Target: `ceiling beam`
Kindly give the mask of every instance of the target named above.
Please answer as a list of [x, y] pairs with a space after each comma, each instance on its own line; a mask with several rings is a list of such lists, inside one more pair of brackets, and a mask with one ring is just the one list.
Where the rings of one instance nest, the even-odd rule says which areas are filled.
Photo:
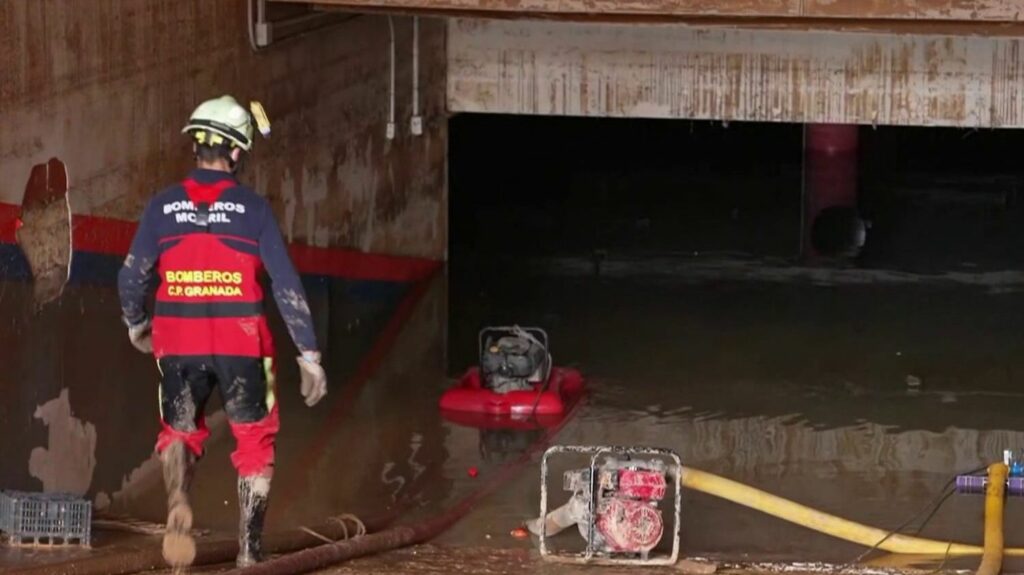
[[[395, 11], [456, 16], [534, 17], [541, 18], [574, 19], [645, 18], [657, 21], [673, 21], [703, 19], [744, 19], [894, 21], [982, 23], [1024, 23], [1024, 4], [1019, 0], [316, 0], [315, 5], [361, 11]], [[273, 0], [279, 2], [310, 4], [307, 0]]]

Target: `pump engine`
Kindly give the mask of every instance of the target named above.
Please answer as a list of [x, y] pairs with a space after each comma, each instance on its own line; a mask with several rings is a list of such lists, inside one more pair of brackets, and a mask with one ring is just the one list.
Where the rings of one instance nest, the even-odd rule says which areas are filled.
[[[663, 536], [664, 526], [658, 503], [665, 497], [667, 486], [665, 464], [658, 460], [643, 461], [639, 460], [621, 461], [609, 458], [597, 470], [596, 494], [593, 499], [594, 503], [593, 517], [588, 512], [579, 524], [581, 533], [602, 553], [636, 553], [644, 557], [657, 546]], [[591, 498], [591, 470], [587, 468], [565, 472], [563, 488], [586, 501]]]
[[551, 357], [548, 351], [547, 337], [544, 331], [537, 328], [523, 328], [514, 326], [485, 328], [480, 335], [480, 365], [483, 384], [494, 392], [503, 394], [513, 391], [531, 390], [535, 384], [545, 382], [550, 374], [551, 366]]
[[[540, 536], [540, 550], [542, 557], [548, 560], [608, 564], [669, 565], [678, 558], [681, 496], [678, 481], [681, 472], [681, 461], [673, 451], [657, 448], [621, 447], [554, 446], [547, 450], [541, 464], [541, 515], [527, 524], [529, 529]], [[567, 470], [562, 477], [562, 489], [571, 493], [569, 501], [549, 512], [547, 491], [548, 461], [553, 456], [572, 453], [589, 455], [590, 467]], [[578, 556], [549, 551], [547, 538], [574, 523], [586, 542], [586, 550]], [[670, 534], [672, 547], [671, 555], [655, 553], [667, 530]], [[670, 486], [673, 490], [668, 508], [662, 509], [661, 503], [666, 500]], [[673, 518], [671, 529], [666, 529], [664, 515]]]

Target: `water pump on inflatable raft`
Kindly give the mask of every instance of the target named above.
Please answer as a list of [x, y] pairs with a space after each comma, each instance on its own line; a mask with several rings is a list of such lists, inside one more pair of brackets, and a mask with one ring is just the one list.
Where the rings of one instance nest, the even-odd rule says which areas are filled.
[[[541, 491], [540, 518], [529, 527], [540, 539], [540, 554], [545, 560], [572, 563], [652, 565], [671, 565], [677, 561], [679, 549], [681, 495], [679, 479], [682, 466], [678, 455], [667, 449], [627, 447], [553, 446], [546, 451], [541, 463]], [[548, 509], [547, 481], [551, 458], [571, 456], [589, 456], [589, 466], [566, 471], [563, 476], [563, 489], [571, 494], [568, 502], [552, 511]], [[556, 552], [549, 547], [549, 537], [575, 523], [586, 545], [582, 552]], [[666, 531], [662, 506], [674, 516], [669, 531], [670, 552], [656, 553]], [[670, 485], [672, 489], [671, 499], [666, 501]]]
[[454, 387], [449, 389], [441, 396], [439, 406], [445, 419], [461, 425], [492, 429], [533, 429], [557, 424], [568, 410], [580, 399], [584, 386], [583, 375], [577, 370], [569, 367], [553, 366], [548, 335], [542, 328], [519, 326], [484, 327], [479, 334], [478, 365], [470, 366]]

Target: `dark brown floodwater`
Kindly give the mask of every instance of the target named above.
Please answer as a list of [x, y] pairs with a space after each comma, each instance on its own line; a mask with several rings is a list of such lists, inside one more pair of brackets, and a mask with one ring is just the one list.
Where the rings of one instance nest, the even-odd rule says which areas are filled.
[[[514, 281], [479, 266], [470, 281], [453, 283], [451, 336], [452, 363], [472, 361], [468, 348], [479, 325], [514, 321], [545, 326], [551, 332], [556, 360], [583, 368], [590, 380], [590, 400], [557, 438], [560, 443], [657, 446], [675, 450], [687, 465], [717, 473], [828, 512], [885, 529], [897, 527], [940, 494], [951, 476], [1000, 460], [1002, 450], [1024, 444], [1024, 367], [1019, 326], [1024, 308], [1024, 273], [1006, 272], [926, 276], [852, 269], [805, 270], [779, 262], [689, 258], [605, 262], [599, 276], [585, 260], [548, 261], [534, 267], [530, 281]], [[846, 562], [864, 550], [702, 494], [684, 493], [682, 544], [684, 554], [746, 560], [821, 561]], [[510, 529], [537, 511], [539, 474], [535, 466], [440, 539], [441, 544], [502, 547], [523, 545], [507, 536]], [[982, 506], [979, 497], [952, 496], [922, 530], [923, 537], [981, 543]], [[447, 467], [455, 481], [481, 457], [472, 449], [450, 449]], [[1014, 528], [1023, 505], [1010, 499], [1007, 514], [1007, 544], [1024, 544]], [[471, 444], [477, 431], [452, 427], [449, 434]]]
[[[326, 406], [307, 411], [293, 390], [284, 392], [284, 421], [271, 511], [271, 529], [314, 524], [330, 515], [348, 511], [367, 516], [393, 511], [404, 521], [435, 515], [485, 484], [501, 463], [537, 438], [525, 432], [500, 438], [444, 421], [437, 412], [435, 401], [458, 373], [475, 360], [475, 334], [481, 325], [516, 322], [547, 327], [557, 363], [576, 366], [586, 374], [591, 394], [557, 437], [557, 443], [656, 446], [675, 450], [686, 463], [850, 519], [893, 529], [939, 495], [952, 475], [998, 460], [1003, 449], [1024, 446], [1024, 357], [1020, 351], [1024, 274], [1006, 273], [928, 277], [852, 270], [807, 272], [775, 262], [677, 260], [609, 262], [598, 277], [585, 261], [549, 261], [512, 275], [503, 266], [456, 268], [430, 288], [372, 376], [357, 390], [355, 360], [339, 371]], [[730, 561], [847, 562], [864, 550], [701, 494], [683, 493], [682, 554]], [[539, 465], [535, 461], [425, 550], [419, 571], [516, 572], [541, 568], [531, 541], [514, 540], [508, 532], [538, 512]], [[197, 523], [218, 532], [231, 533], [236, 521], [230, 433], [216, 434], [196, 482]], [[921, 532], [924, 537], [981, 543], [982, 501], [978, 497], [952, 496]], [[356, 563], [337, 572], [404, 572], [416, 561], [410, 551]], [[134, 499], [144, 518], [160, 520], [162, 497], [157, 486]], [[1020, 501], [1008, 501], [1007, 544], [1024, 545], [1019, 529]], [[567, 531], [558, 544], [571, 547], [579, 537]], [[974, 559], [948, 564], [971, 568]], [[475, 479], [466, 473], [471, 466], [481, 471]]]

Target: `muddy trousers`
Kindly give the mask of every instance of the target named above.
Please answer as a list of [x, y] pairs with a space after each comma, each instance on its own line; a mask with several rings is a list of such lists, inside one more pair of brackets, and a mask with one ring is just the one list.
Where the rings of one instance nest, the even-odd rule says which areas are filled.
[[[221, 356], [197, 357], [161, 357], [159, 365], [162, 376], [160, 391], [160, 406], [162, 429], [158, 437], [157, 450], [165, 461], [165, 472], [175, 467], [171, 459], [187, 455], [194, 461], [203, 455], [203, 445], [209, 434], [204, 415], [205, 406], [215, 387], [219, 390], [236, 444], [231, 460], [238, 473], [239, 517], [239, 553], [236, 559], [237, 567], [247, 567], [262, 560], [261, 539], [274, 461], [274, 440], [279, 427], [279, 417], [274, 392], [274, 371], [271, 359]], [[179, 483], [172, 478], [167, 483], [169, 497], [167, 530], [164, 541], [164, 557], [171, 566], [190, 565], [195, 555], [194, 543], [188, 533], [191, 526], [191, 511], [188, 506], [187, 486], [175, 492], [174, 483]]]
[[201, 457], [204, 450], [203, 446], [210, 433], [206, 425], [204, 411], [207, 402], [215, 389], [219, 391], [236, 444], [231, 460], [240, 477], [271, 476], [273, 467], [275, 438], [279, 428], [279, 418], [275, 394], [273, 363], [271, 359], [229, 356], [165, 356], [158, 361], [161, 374], [160, 399], [161, 430], [158, 436], [156, 448], [159, 454], [172, 444], [180, 441], [197, 457]]

